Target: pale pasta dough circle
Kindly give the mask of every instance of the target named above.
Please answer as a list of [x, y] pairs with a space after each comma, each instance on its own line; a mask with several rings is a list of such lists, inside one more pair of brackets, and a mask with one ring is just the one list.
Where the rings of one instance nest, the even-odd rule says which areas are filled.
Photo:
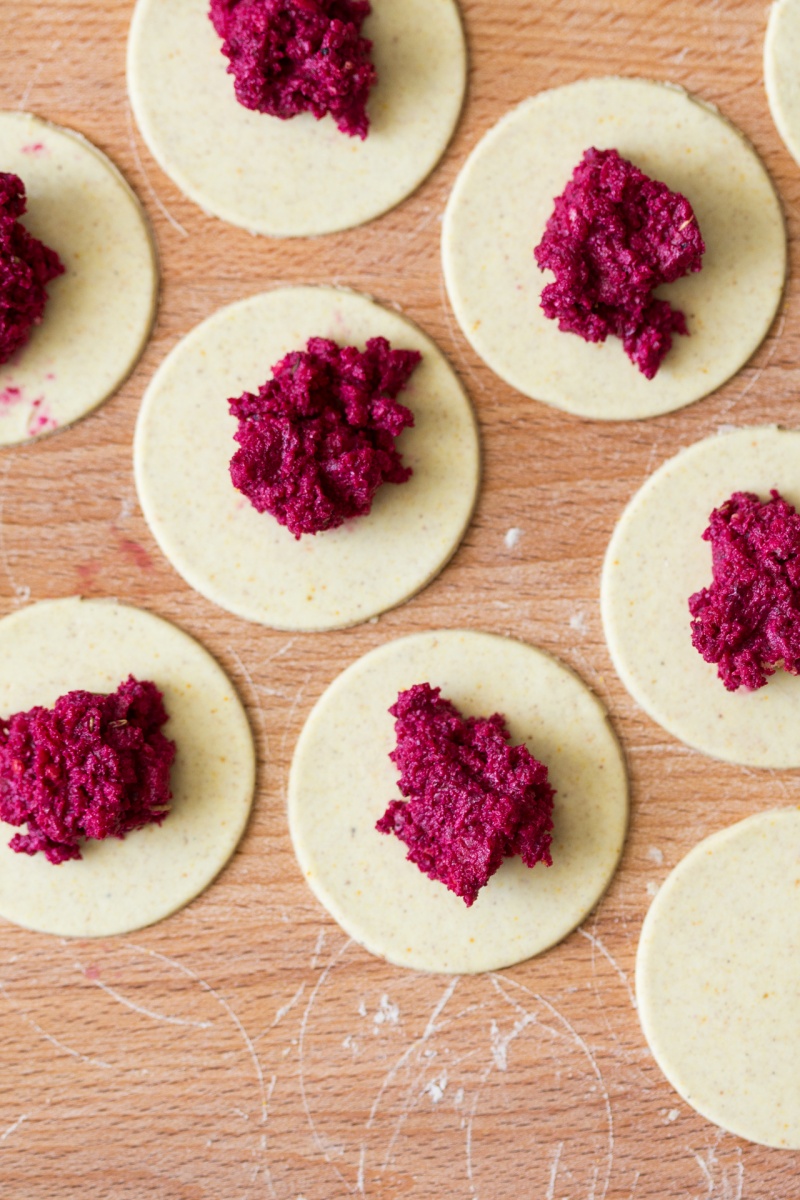
[[[510, 112], [480, 142], [461, 171], [447, 207], [443, 231], [443, 265], [448, 294], [461, 328], [476, 351], [499, 376], [523, 394], [586, 418], [611, 420], [647, 418], [688, 405], [718, 388], [745, 364], [767, 333], [782, 297], [786, 268], [786, 236], [779, 202], [767, 173], [749, 142], [715, 110], [673, 86], [632, 78], [590, 79], [541, 93]], [[586, 149], [614, 148], [652, 177], [689, 197], [707, 246], [702, 270], [657, 292], [685, 314], [691, 336], [677, 336], [655, 379], [648, 381], [626, 357], [620, 340], [610, 336], [604, 344], [589, 344], [545, 317], [540, 307], [540, 294], [553, 275], [539, 270], [532, 255], [554, 206]]]
[[778, 131], [794, 159], [800, 164], [800, 80], [797, 67], [800, 50], [800, 3], [796, 0], [775, 0], [770, 10], [764, 49], [764, 74], [767, 95], [771, 112]]
[[[622, 753], [600, 702], [568, 668], [545, 653], [523, 643], [490, 634], [464, 631], [441, 631], [410, 636], [381, 646], [354, 663], [327, 689], [311, 713], [298, 742], [291, 768], [288, 797], [290, 830], [301, 869], [314, 894], [351, 937], [371, 951], [397, 965], [433, 972], [473, 973], [502, 968], [545, 951], [569, 934], [600, 900], [615, 870], [624, 845], [628, 807], [627, 779]], [[468, 910], [461, 899], [406, 860], [406, 847], [396, 837], [379, 834], [374, 827], [392, 798], [398, 798], [397, 771], [387, 756], [395, 745], [394, 722], [388, 711], [400, 691], [420, 682], [432, 683], [466, 715], [505, 714], [513, 743], [525, 742], [535, 757], [547, 765], [556, 794], [551, 867], [526, 868], [518, 857], [505, 862]]]
[[718, 434], [695, 444], [663, 464], [634, 496], [618, 522], [605, 556], [600, 597], [606, 639], [617, 671], [630, 694], [653, 719], [686, 744], [719, 759], [754, 766], [782, 768], [800, 766], [800, 678], [779, 670], [761, 690], [727, 692], [714, 665], [706, 663], [691, 643], [689, 596], [711, 583], [711, 547], [702, 537], [712, 511], [737, 491], [750, 491], [767, 501], [771, 488], [777, 488], [789, 502], [800, 508], [800, 432], [763, 427]]
[[272, 236], [313, 236], [343, 230], [369, 221], [400, 203], [420, 185], [442, 157], [458, 121], [466, 87], [467, 63], [466, 46], [458, 8], [454, 0], [372, 0], [373, 9], [362, 30], [373, 42], [372, 58], [380, 79], [369, 100], [370, 132], [365, 141], [342, 134], [329, 116], [320, 121], [305, 113], [286, 121], [246, 109], [236, 99], [219, 38], [208, 18], [208, 4], [199, 0], [138, 0], [132, 22], [128, 52], [128, 81], [132, 107], [145, 140], [160, 166], [195, 203], [211, 214], [256, 233]]
[[4, 718], [37, 705], [51, 707], [59, 696], [76, 689], [110, 693], [131, 674], [142, 680], [151, 680], [161, 689], [170, 719], [163, 732], [176, 742], [177, 752], [171, 776], [173, 799], [170, 813], [160, 827], [152, 825], [119, 839], [82, 842], [82, 859], [53, 866], [40, 853], [32, 857], [9, 850], [8, 841], [19, 830], [0, 822], [0, 916], [25, 928], [57, 935], [81, 937], [115, 936], [160, 921], [188, 903], [212, 882], [234, 851], [248, 820], [255, 787], [255, 755], [248, 719], [228, 678], [204, 648], [177, 627], [147, 612], [111, 601], [70, 599], [38, 603], [0, 620], [0, 713]]
[[800, 857], [800, 809], [775, 810], [753, 816], [705, 839], [678, 864], [658, 893], [644, 922], [637, 956], [636, 991], [641, 1025], [658, 1065], [677, 1092], [704, 1117], [736, 1135], [767, 1146], [800, 1150], [800, 1044], [797, 1037], [797, 998], [800, 991], [800, 902], [798, 880]]
[[[142, 510], [162, 550], [189, 585], [220, 606], [241, 617], [276, 628], [299, 631], [338, 628], [362, 622], [408, 599], [439, 573], [455, 551], [471, 519], [480, 479], [479, 437], [469, 400], [443, 355], [423, 333], [404, 318], [363, 296], [344, 290], [308, 287], [275, 290], [229, 306], [208, 319], [175, 347], [153, 379], [144, 399], [135, 435], [135, 474]], [[270, 378], [271, 368], [290, 351], [303, 350], [311, 336], [330, 337], [341, 345], [363, 345], [371, 337], [386, 336], [394, 348], [419, 350], [423, 360], [398, 398], [414, 412], [415, 426], [403, 432], [396, 445], [414, 476], [403, 485], [384, 484], [378, 491], [370, 515], [298, 541], [268, 513], [258, 513], [231, 482], [229, 472], [237, 421], [228, 412], [227, 399], [258, 388]]]
[[119, 387], [135, 366], [147, 340], [154, 320], [158, 290], [158, 273], [155, 249], [144, 212], [130, 187], [110, 160], [80, 135], [22, 112], [1, 112], [0, 117], [0, 167], [19, 176], [27, 188], [28, 209], [22, 220], [28, 231], [58, 253], [67, 271], [48, 285], [48, 302], [43, 319], [25, 346], [0, 367], [0, 446], [19, 443], [72, 423], [96, 408]]

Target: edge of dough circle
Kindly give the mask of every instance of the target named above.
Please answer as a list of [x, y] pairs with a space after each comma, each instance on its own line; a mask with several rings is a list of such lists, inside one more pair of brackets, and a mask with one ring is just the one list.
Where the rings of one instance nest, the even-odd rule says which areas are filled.
[[[216, 604], [242, 618], [287, 631], [319, 631], [356, 625], [404, 602], [437, 576], [457, 549], [472, 517], [480, 480], [480, 451], [477, 427], [470, 402], [448, 362], [432, 341], [407, 319], [357, 293], [326, 287], [281, 288], [246, 299], [217, 312], [175, 346], [152, 380], [142, 403], [134, 440], [135, 479], [143, 513], [161, 549], [189, 585]], [[398, 399], [413, 411], [416, 425], [402, 433], [396, 444], [413, 475], [404, 485], [384, 484], [377, 492], [370, 515], [350, 520], [340, 527], [298, 540], [269, 513], [258, 513], [231, 482], [229, 471], [238, 421], [228, 412], [227, 398], [258, 390], [270, 376], [270, 371], [289, 351], [304, 350], [310, 336], [361, 346], [372, 337], [385, 336], [395, 348], [420, 350], [423, 359]]]
[[[509, 385], [531, 398], [584, 417], [601, 420], [645, 419], [689, 405], [717, 389], [743, 367], [768, 333], [783, 294], [787, 258], [786, 235], [780, 200], [753, 146], [716, 109], [673, 85], [626, 76], [585, 80], [540, 93], [508, 113], [476, 146], [456, 181], [445, 214], [442, 245], [443, 266], [448, 296], [462, 330], [480, 357]], [[647, 380], [625, 355], [619, 338], [593, 345], [562, 331], [540, 311], [541, 291], [554, 276], [537, 268], [533, 255], [554, 206], [587, 148], [616, 149], [651, 177], [688, 197], [707, 246], [702, 270], [656, 292], [686, 315], [690, 336], [677, 336], [655, 379]]]
[[29, 441], [71, 424], [93, 411], [116, 391], [133, 370], [147, 342], [155, 316], [158, 294], [158, 271], [155, 244], [142, 206], [116, 166], [81, 134], [22, 112], [0, 112], [0, 162], [3, 170], [19, 175], [26, 187], [28, 209], [20, 221], [29, 232], [58, 253], [67, 271], [47, 286], [48, 299], [42, 323], [32, 330], [29, 342], [0, 367], [0, 447]]
[[717, 675], [717, 666], [706, 662], [692, 644], [688, 597], [712, 583], [711, 545], [701, 539], [712, 511], [738, 491], [755, 492], [764, 501], [773, 487], [800, 510], [800, 432], [771, 426], [740, 429], [706, 438], [667, 460], [635, 494], [619, 519], [606, 552], [601, 581], [601, 609], [605, 635], [615, 669], [634, 700], [663, 728], [692, 748], [727, 762], [759, 767], [788, 768], [800, 766], [800, 678], [779, 669], [760, 690], [728, 692]]
[[143, 136], [156, 161], [186, 195], [208, 213], [252, 232], [277, 237], [322, 235], [358, 226], [392, 209], [419, 187], [441, 159], [459, 120], [467, 82], [467, 50], [460, 14], [455, 0], [372, 0], [372, 12], [364, 24], [364, 33], [373, 43], [372, 57], [379, 77], [368, 104], [370, 131], [365, 141], [340, 133], [330, 115], [319, 121], [306, 112], [286, 121], [244, 108], [237, 100], [219, 39], [207, 15], [208, 5], [197, 0], [137, 0], [128, 42], [128, 87], [134, 114]]
[[794, 807], [761, 812], [709, 836], [692, 849], [672, 871], [657, 894], [644, 921], [637, 954], [636, 993], [642, 1029], [660, 1069], [682, 1098], [704, 1117], [741, 1138], [776, 1148], [800, 1150], [800, 1051], [797, 1036], [797, 998], [800, 981], [797, 948], [800, 930], [798, 899], [798, 847], [800, 843], [800, 809]]
[[800, 91], [797, 80], [797, 64], [800, 53], [800, 3], [796, 0], [775, 0], [770, 9], [764, 48], [764, 75], [766, 92], [773, 120], [783, 141], [796, 162], [800, 163]]
[[142, 680], [151, 679], [163, 693], [169, 720], [163, 731], [176, 742], [177, 753], [171, 776], [172, 805], [162, 826], [150, 825], [123, 838], [81, 843], [82, 859], [53, 865], [40, 853], [32, 857], [9, 850], [8, 841], [18, 829], [0, 822], [0, 916], [24, 928], [60, 936], [113, 937], [162, 920], [190, 902], [214, 880], [233, 853], [247, 824], [255, 791], [255, 751], [247, 716], [228, 677], [208, 652], [188, 634], [152, 613], [108, 600], [71, 598], [34, 604], [0, 620], [0, 714], [6, 717], [39, 704], [49, 707], [70, 690], [111, 693], [131, 674]]
[[[414, 635], [384, 644], [353, 663], [332, 683], [311, 712], [297, 744], [289, 778], [288, 811], [291, 836], [304, 877], [321, 904], [356, 942], [396, 965], [430, 972], [475, 973], [507, 967], [547, 950], [568, 935], [597, 904], [614, 874], [624, 845], [628, 814], [628, 783], [622, 751], [601, 702], [567, 666], [532, 646], [494, 634], [448, 630]], [[506, 860], [471, 906], [406, 860], [406, 847], [396, 836], [378, 834], [374, 826], [397, 793], [397, 770], [388, 757], [395, 745], [394, 722], [388, 711], [400, 692], [422, 681], [438, 687], [466, 715], [505, 714], [513, 744], [525, 743], [537, 759], [546, 764], [556, 793], [551, 867], [526, 868], [519, 857]]]

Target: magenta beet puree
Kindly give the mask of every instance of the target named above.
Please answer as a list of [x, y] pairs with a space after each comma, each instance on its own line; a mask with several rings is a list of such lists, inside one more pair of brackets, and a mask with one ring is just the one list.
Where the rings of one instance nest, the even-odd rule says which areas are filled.
[[0, 720], [0, 820], [16, 826], [27, 824], [27, 834], [16, 834], [8, 845], [15, 851], [32, 855], [42, 851], [51, 864], [81, 858], [79, 839], [121, 837], [150, 823], [160, 824], [167, 814], [171, 796], [169, 781], [176, 745], [160, 731], [168, 719], [160, 690], [151, 682], [139, 682], [131, 676], [110, 696], [75, 690], [57, 700], [53, 709], [36, 707]]
[[64, 272], [65, 268], [57, 253], [29, 234], [19, 220], [27, 209], [25, 187], [21, 179], [13, 174], [0, 172], [0, 365], [8, 361], [14, 353], [27, 343], [33, 327], [41, 323], [47, 301], [46, 285]]
[[372, 7], [366, 0], [211, 0], [210, 17], [223, 43], [222, 52], [229, 60], [228, 72], [234, 76], [236, 97], [243, 106], [286, 120], [306, 111], [320, 119], [330, 113], [341, 132], [365, 139], [370, 125], [365, 105], [378, 76], [370, 59], [372, 43], [361, 35], [361, 28]]
[[612, 149], [600, 151], [588, 148], [562, 195], [557, 198], [544, 235], [534, 253], [539, 268], [552, 270], [557, 278], [542, 291], [541, 305], [546, 317], [557, 320], [561, 331], [576, 333], [588, 342], [604, 342], [609, 334], [621, 338], [628, 357], [648, 379], [653, 379], [672, 344], [672, 334], [688, 334], [685, 316], [663, 300], [652, 297], [653, 289], [700, 269], [705, 246], [689, 201], [660, 182], [654, 181]]
[[524, 745], [512, 746], [504, 718], [499, 713], [487, 718], [463, 718], [456, 707], [440, 695], [440, 689], [423, 682], [401, 693], [389, 713], [396, 718], [397, 748], [389, 755], [400, 771], [399, 788], [406, 801], [392, 801], [376, 827], [382, 833], [393, 833], [408, 846], [407, 858], [432, 879], [441, 882], [471, 906], [479, 892], [508, 856], [519, 855], [528, 868], [540, 861], [549, 867], [554, 791], [548, 782], [548, 768], [536, 760]]
[[712, 548], [712, 585], [690, 596], [692, 643], [707, 662], [717, 664], [719, 677], [730, 692], [742, 687], [754, 690], [763, 687], [779, 665], [794, 675], [800, 674], [800, 514], [773, 488], [770, 501], [762, 502], [756, 494], [738, 492], [711, 514], [710, 523], [703, 536]]
[[395, 447], [395, 439], [415, 422], [411, 411], [395, 400], [422, 359], [417, 351], [393, 350], [385, 338], [370, 339], [363, 352], [352, 346], [341, 348], [332, 340], [311, 338], [305, 352], [291, 352], [273, 368], [273, 376], [255, 395], [248, 393], [229, 401], [230, 412], [240, 421], [235, 438], [240, 447], [230, 462], [231, 480], [259, 512], [269, 512], [297, 538], [339, 527], [348, 519], [369, 514], [377, 489], [384, 483], [404, 484], [412, 474]]

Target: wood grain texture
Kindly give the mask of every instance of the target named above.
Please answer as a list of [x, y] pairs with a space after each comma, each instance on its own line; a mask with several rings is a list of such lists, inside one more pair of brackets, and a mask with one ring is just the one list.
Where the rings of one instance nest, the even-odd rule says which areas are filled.
[[[632, 981], [637, 937], [651, 893], [699, 838], [757, 810], [798, 801], [795, 773], [752, 772], [712, 762], [678, 744], [637, 710], [612, 671], [598, 616], [599, 571], [606, 542], [624, 504], [650, 471], [679, 448], [729, 423], [798, 422], [800, 310], [796, 272], [800, 176], [771, 123], [762, 85], [761, 51], [766, 15], [762, 0], [550, 0], [463, 0], [471, 54], [471, 84], [463, 121], [443, 164], [409, 202], [366, 228], [316, 241], [260, 241], [201, 214], [156, 167], [133, 127], [124, 87], [125, 42], [132, 0], [2, 0], [0, 11], [0, 108], [23, 108], [80, 130], [115, 159], [146, 205], [161, 247], [163, 286], [158, 327], [130, 382], [92, 418], [41, 443], [0, 452], [0, 615], [30, 600], [68, 595], [113, 596], [149, 607], [199, 638], [230, 672], [248, 706], [260, 753], [260, 783], [252, 821], [238, 853], [214, 886], [178, 916], [133, 936], [95, 943], [60, 941], [0, 925], [0, 1195], [3, 1200], [260, 1200], [337, 1200], [341, 1198], [529, 1200], [797, 1200], [800, 1155], [759, 1148], [716, 1130], [680, 1101], [652, 1062], [633, 1007]], [[138, 405], [149, 377], [176, 340], [220, 306], [280, 282], [343, 283], [397, 305], [439, 342], [471, 392], [484, 437], [485, 479], [478, 511], [464, 545], [442, 576], [420, 596], [374, 625], [337, 634], [286, 636], [237, 621], [191, 592], [160, 555], [137, 507], [130, 447]], [[786, 207], [793, 273], [781, 315], [754, 360], [719, 393], [683, 412], [639, 424], [595, 425], [515, 395], [481, 364], [459, 333], [443, 296], [438, 249], [441, 215], [456, 173], [475, 142], [510, 106], [542, 88], [598, 73], [631, 73], [673, 80], [715, 104], [751, 138], [773, 175]], [[513, 634], [559, 654], [604, 698], [626, 749], [632, 782], [633, 818], [621, 870], [597, 912], [563, 944], [539, 959], [489, 977], [453, 981], [389, 968], [348, 941], [307, 892], [291, 850], [285, 818], [285, 779], [295, 739], [312, 704], [335, 675], [365, 650], [407, 632], [458, 625]], [[503, 541], [510, 527], [524, 530], [514, 550]]]

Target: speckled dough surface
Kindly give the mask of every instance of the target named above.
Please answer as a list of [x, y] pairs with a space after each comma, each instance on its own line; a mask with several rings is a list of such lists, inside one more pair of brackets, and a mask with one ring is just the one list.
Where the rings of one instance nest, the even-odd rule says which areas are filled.
[[[444, 356], [420, 330], [400, 316], [355, 293], [328, 288], [292, 288], [265, 293], [219, 311], [176, 346], [151, 382], [143, 403], [135, 437], [135, 474], [143, 512], [164, 553], [189, 584], [215, 603], [246, 619], [287, 630], [320, 630], [354, 625], [403, 602], [437, 575], [458, 546], [472, 514], [480, 478], [478, 435], [470, 403]], [[362, 347], [370, 337], [386, 336], [395, 348], [420, 350], [424, 358], [398, 399], [415, 413], [415, 427], [403, 432], [396, 445], [415, 474], [406, 485], [384, 485], [377, 493], [371, 514], [299, 542], [269, 514], [259, 514], [230, 483], [229, 468], [237, 422], [228, 412], [227, 398], [258, 389], [270, 376], [271, 368], [291, 350], [303, 350], [312, 335]]]
[[369, 100], [370, 132], [365, 142], [341, 134], [330, 117], [318, 122], [309, 113], [284, 121], [245, 108], [237, 102], [221, 44], [207, 16], [207, 4], [199, 0], [138, 0], [129, 39], [128, 78], [132, 106], [146, 142], [162, 168], [190, 198], [210, 213], [253, 232], [274, 236], [310, 236], [345, 229], [367, 222], [398, 204], [424, 180], [442, 156], [458, 121], [466, 85], [466, 45], [455, 0], [372, 0], [373, 10], [362, 31], [374, 44], [372, 56], [380, 79]]
[[636, 989], [642, 1027], [658, 1064], [679, 1094], [706, 1118], [741, 1137], [773, 1147], [800, 1149], [800, 1042], [797, 1037], [798, 999], [800, 995], [800, 809], [790, 808], [761, 813], [705, 839], [682, 860], [659, 891], [644, 922], [637, 958]]
[[[786, 269], [786, 236], [779, 202], [765, 169], [744, 137], [715, 111], [673, 86], [631, 78], [590, 79], [539, 94], [511, 112], [480, 141], [459, 176], [446, 211], [443, 233], [443, 262], [448, 294], [463, 331], [477, 352], [499, 376], [526, 395], [588, 418], [613, 420], [647, 418], [688, 405], [716, 389], [744, 365], [766, 335], [781, 299]], [[540, 295], [553, 273], [539, 271], [532, 255], [554, 206], [586, 148], [614, 148], [648, 174], [687, 196], [694, 208], [707, 248], [702, 271], [657, 291], [685, 314], [691, 337], [678, 336], [656, 377], [649, 382], [628, 359], [618, 338], [594, 345], [559, 329], [540, 309]]]
[[49, 299], [42, 324], [33, 330], [29, 343], [0, 368], [0, 446], [22, 442], [73, 422], [91, 411], [116, 390], [134, 367], [150, 333], [157, 300], [158, 274], [154, 247], [144, 213], [130, 188], [111, 161], [79, 135], [24, 113], [4, 112], [0, 114], [0, 167], [21, 177], [27, 189], [28, 210], [22, 220], [28, 231], [59, 253], [67, 272], [47, 286]]
[[797, 67], [800, 56], [800, 2], [796, 0], [776, 0], [771, 7], [767, 29], [764, 54], [764, 75], [767, 95], [772, 115], [779, 132], [794, 159], [800, 164], [800, 77]]
[[[601, 703], [569, 669], [545, 653], [517, 641], [481, 632], [446, 631], [415, 635], [386, 644], [355, 662], [328, 688], [312, 712], [296, 747], [289, 783], [289, 819], [292, 838], [303, 874], [317, 897], [348, 934], [372, 952], [402, 966], [435, 972], [474, 973], [508, 966], [546, 950], [567, 935], [590, 912], [608, 886], [622, 851], [627, 823], [627, 780], [622, 754]], [[556, 789], [552, 867], [526, 868], [519, 857], [507, 860], [468, 910], [462, 900], [405, 860], [406, 847], [396, 838], [379, 834], [374, 827], [390, 800], [398, 796], [397, 771], [387, 756], [395, 747], [394, 722], [388, 711], [400, 691], [420, 682], [431, 682], [466, 715], [505, 714], [514, 744], [524, 741], [536, 758], [548, 765], [551, 782]]]
[[766, 501], [770, 488], [777, 488], [790, 503], [800, 507], [800, 432], [764, 427], [738, 430], [706, 438], [666, 462], [630, 501], [614, 532], [604, 562], [601, 599], [605, 634], [617, 672], [636, 701], [664, 728], [691, 746], [720, 759], [755, 766], [791, 768], [800, 765], [800, 678], [779, 671], [757, 692], [727, 692], [713, 664], [707, 664], [691, 644], [689, 596], [712, 582], [711, 546], [701, 539], [712, 511], [737, 491], [753, 491]]
[[163, 692], [170, 719], [163, 732], [177, 743], [177, 754], [171, 777], [173, 796], [171, 812], [161, 827], [149, 826], [122, 839], [82, 842], [83, 859], [53, 866], [40, 854], [32, 858], [9, 850], [8, 842], [17, 830], [0, 822], [0, 916], [27, 928], [63, 936], [112, 936], [143, 927], [168, 916], [198, 895], [215, 877], [231, 856], [246, 825], [253, 797], [255, 780], [254, 748], [247, 718], [229, 680], [211, 656], [194, 640], [174, 626], [149, 613], [110, 601], [73, 598], [29, 606], [0, 621], [0, 712], [4, 716], [41, 704], [50, 707], [60, 695], [77, 688], [110, 693], [131, 673], [141, 679], [152, 679]]

